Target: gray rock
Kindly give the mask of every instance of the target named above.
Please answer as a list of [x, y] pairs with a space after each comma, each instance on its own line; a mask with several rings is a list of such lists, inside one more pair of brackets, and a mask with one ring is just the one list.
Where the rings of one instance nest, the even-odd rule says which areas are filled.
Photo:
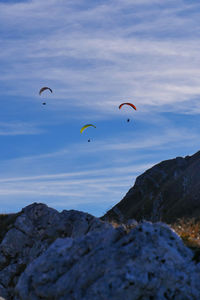
[[105, 228], [100, 231], [90, 232], [80, 237], [72, 238], [59, 238], [41, 255], [29, 264], [25, 271], [21, 275], [15, 289], [15, 300], [34, 300], [38, 299], [73, 300], [112, 300], [154, 299], [160, 300], [168, 299], [183, 300], [200, 299], [200, 288], [199, 284], [200, 274], [200, 264], [196, 266], [192, 260], [193, 255], [191, 251], [185, 247], [181, 239], [167, 225], [160, 223], [153, 224], [149, 222], [143, 222], [127, 233], [124, 227], [112, 228]]
[[130, 219], [124, 223], [123, 224], [127, 230], [131, 230], [131, 229], [136, 227], [136, 225], [137, 227], [139, 223], [135, 220], [134, 219]]
[[[35, 203], [24, 208], [20, 214], [15, 218], [11, 218], [15, 221], [9, 225], [8, 230], [2, 238], [0, 245], [0, 296], [7, 297], [6, 299], [12, 298], [13, 290], [21, 274], [32, 261], [46, 251], [51, 244], [59, 237], [78, 237], [90, 231], [99, 230], [110, 227], [110, 225], [88, 214], [76, 211], [64, 211], [60, 213], [54, 209], [42, 204]], [[4, 291], [4, 286], [6, 289], [6, 294]]]
[[0, 300], [7, 300], [8, 299], [8, 295], [7, 288], [3, 286], [0, 284]]
[[138, 299], [154, 299], [160, 300], [172, 299], [176, 300], [183, 299], [200, 299], [200, 289], [199, 285], [200, 273], [200, 264], [195, 264], [192, 251], [185, 247], [181, 239], [166, 224], [146, 222], [138, 223], [133, 219], [129, 220], [117, 228], [113, 228], [111, 224], [102, 221], [86, 213], [72, 210], [59, 213], [43, 204], [35, 203], [26, 207], [16, 216], [10, 218], [14, 222], [6, 225], [7, 230], [1, 238], [0, 249], [0, 297], [9, 300], [37, 300], [41, 299], [68, 300], [121, 300], [126, 296], [127, 300]]
[[8, 231], [0, 245], [0, 251], [4, 256], [9, 258], [10, 259], [15, 258], [18, 253], [22, 253], [28, 243], [29, 240], [25, 234], [15, 228], [13, 228]]

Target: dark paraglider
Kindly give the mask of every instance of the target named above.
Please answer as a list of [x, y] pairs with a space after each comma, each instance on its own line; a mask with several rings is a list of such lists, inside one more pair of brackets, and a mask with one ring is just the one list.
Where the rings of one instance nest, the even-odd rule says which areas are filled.
[[53, 93], [52, 89], [48, 87], [42, 87], [39, 92], [39, 94], [40, 96], [42, 92], [46, 90], [48, 90], [52, 93]]
[[[41, 95], [43, 91], [48, 90], [52, 93], [53, 93], [52, 89], [48, 87], [42, 87], [39, 92], [39, 95]], [[42, 105], [46, 105], [46, 102], [43, 102]]]

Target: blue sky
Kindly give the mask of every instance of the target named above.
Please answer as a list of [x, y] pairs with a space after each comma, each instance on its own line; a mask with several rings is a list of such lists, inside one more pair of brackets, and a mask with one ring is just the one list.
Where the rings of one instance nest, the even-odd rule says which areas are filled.
[[[68, 209], [76, 209], [88, 212], [99, 217], [115, 204], [120, 201], [134, 183], [136, 177], [150, 167], [163, 160], [181, 156], [191, 155], [200, 149], [200, 1], [166, 0], [111, 0], [101, 1], [89, 0], [8, 1], [0, 1], [0, 98], [1, 105], [0, 116], [0, 213], [19, 211], [23, 207], [33, 202], [42, 202], [59, 210]], [[127, 106], [119, 110], [119, 103], [130, 101], [137, 107], [137, 112]], [[41, 86], [49, 86], [54, 90], [52, 94], [46, 91], [40, 97], [38, 93]], [[87, 123], [95, 124], [97, 128], [89, 128], [80, 135], [80, 128]], [[131, 119], [130, 123], [126, 122], [127, 117]], [[46, 101], [47, 105], [43, 106], [42, 101]], [[86, 141], [91, 137], [91, 143]]]

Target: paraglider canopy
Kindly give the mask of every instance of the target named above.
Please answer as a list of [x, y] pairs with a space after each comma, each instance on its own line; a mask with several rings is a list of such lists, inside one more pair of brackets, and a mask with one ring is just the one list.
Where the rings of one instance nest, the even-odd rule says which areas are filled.
[[119, 108], [120, 110], [123, 105], [128, 105], [135, 109], [136, 111], [136, 106], [131, 103], [123, 103], [119, 105]]
[[95, 128], [96, 128], [96, 126], [92, 124], [87, 124], [83, 126], [80, 130], [81, 133], [87, 128], [91, 126]]
[[42, 92], [46, 90], [48, 90], [52, 93], [53, 93], [52, 89], [48, 87], [42, 87], [39, 92], [39, 94], [40, 96]]

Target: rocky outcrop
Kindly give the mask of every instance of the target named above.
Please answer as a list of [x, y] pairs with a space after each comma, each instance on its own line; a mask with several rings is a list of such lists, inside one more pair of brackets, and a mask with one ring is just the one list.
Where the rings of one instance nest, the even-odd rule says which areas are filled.
[[128, 192], [123, 199], [102, 217], [103, 220], [114, 220], [118, 222], [124, 222], [132, 218], [138, 221], [144, 219], [152, 221], [163, 221], [167, 223], [171, 223], [175, 221], [179, 218], [200, 218], [200, 151], [195, 154], [184, 158], [178, 157], [174, 159], [164, 161], [154, 166], [136, 178], [135, 184]]
[[185, 246], [179, 236], [168, 226], [163, 223], [142, 222], [138, 223], [134, 220], [129, 220], [126, 224], [114, 228], [111, 224], [102, 221], [86, 213], [72, 210], [59, 213], [54, 209], [50, 208], [43, 204], [35, 203], [26, 207], [19, 213], [3, 219], [1, 223], [4, 229], [1, 236], [0, 251], [0, 299], [13, 300], [35, 300], [39, 299], [60, 300], [122, 300], [125, 296], [126, 300], [139, 299], [153, 299], [157, 300], [172, 299], [176, 300], [183, 299], [200, 299], [200, 288], [199, 284], [200, 274], [200, 263], [194, 259], [194, 253]]
[[108, 223], [104, 223], [98, 219], [88, 214], [73, 210], [67, 211], [65, 210], [60, 213], [54, 209], [50, 208], [43, 204], [36, 204], [36, 203], [26, 207], [18, 214], [10, 216], [3, 216], [1, 222], [3, 233], [1, 234], [0, 253], [0, 296], [5, 297], [6, 299], [12, 299], [13, 291], [20, 276], [31, 262], [42, 254], [58, 237], [62, 238], [67, 237], [76, 238], [84, 235], [93, 230], [97, 231], [112, 226]]
[[15, 300], [55, 299], [60, 300], [99, 300], [144, 299], [186, 299], [200, 299], [200, 288], [199, 284], [200, 274], [200, 265], [195, 265], [192, 261], [192, 252], [184, 246], [181, 240], [170, 228], [163, 224], [154, 224], [145, 222], [133, 228], [128, 234], [124, 227], [112, 228], [107, 228], [97, 232], [91, 232], [84, 236], [77, 238], [59, 238], [41, 255], [30, 263], [19, 279], [15, 289]]

